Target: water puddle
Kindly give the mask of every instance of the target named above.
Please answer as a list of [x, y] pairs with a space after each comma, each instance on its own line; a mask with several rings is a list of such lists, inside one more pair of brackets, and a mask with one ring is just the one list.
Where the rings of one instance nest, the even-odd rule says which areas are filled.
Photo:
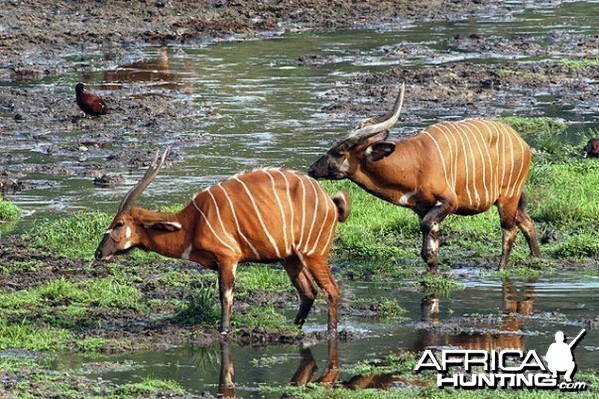
[[[289, 34], [267, 40], [253, 40], [201, 46], [179, 46], [145, 49], [147, 60], [104, 70], [95, 70], [93, 60], [73, 59], [79, 73], [14, 87], [28, 89], [33, 95], [50, 96], [58, 110], [74, 115], [72, 86], [78, 81], [86, 81], [111, 101], [117, 116], [107, 117], [106, 128], [117, 133], [109, 139], [93, 129], [94, 122], [77, 122], [51, 112], [41, 119], [26, 120], [2, 134], [4, 148], [10, 155], [0, 159], [8, 171], [16, 173], [29, 189], [10, 198], [25, 209], [27, 215], [54, 217], [61, 212], [95, 209], [112, 211], [124, 192], [140, 176], [140, 169], [112, 162], [109, 158], [113, 151], [126, 148], [136, 151], [170, 145], [181, 155], [176, 167], [165, 169], [144, 198], [156, 205], [189, 200], [195, 191], [219, 181], [241, 170], [266, 165], [304, 169], [335, 140], [364, 115], [331, 114], [320, 111], [332, 99], [322, 96], [339, 82], [361, 72], [383, 71], [398, 65], [413, 70], [458, 60], [486, 64], [505, 63], [507, 59], [534, 60], [563, 58], [565, 47], [558, 43], [571, 41], [572, 36], [594, 34], [599, 26], [599, 18], [592, 12], [594, 3], [565, 3], [555, 7], [535, 7], [521, 13], [493, 18], [470, 19], [444, 23], [396, 24], [363, 31]], [[557, 117], [579, 124], [576, 129], [597, 128], [598, 108], [560, 105], [550, 90], [533, 92], [534, 106], [518, 103], [503, 105], [490, 115], [530, 114]], [[400, 134], [407, 134], [449, 115], [444, 108], [419, 108], [408, 100], [406, 106], [407, 120], [399, 125]], [[125, 186], [102, 188], [93, 185], [94, 174], [104, 167], [108, 173], [125, 174]], [[178, 104], [176, 121], [167, 117], [171, 104]], [[531, 46], [540, 46], [548, 51], [527, 52]], [[138, 104], [133, 101], [151, 96], [152, 102]], [[470, 113], [450, 117], [476, 117]], [[122, 105], [133, 103], [125, 112]], [[573, 54], [570, 47], [568, 57], [584, 54]]]
[[[212, 345], [204, 348], [189, 346], [154, 352], [142, 352], [91, 360], [84, 357], [59, 357], [54, 366], [58, 369], [77, 369], [86, 371], [90, 378], [101, 378], [119, 383], [137, 382], [147, 376], [174, 380], [190, 391], [199, 393], [206, 391], [230, 395], [234, 392], [243, 397], [278, 397], [275, 393], [269, 395], [266, 387], [304, 384], [311, 381], [327, 381], [354, 388], [396, 388], [404, 385], [409, 376], [400, 374], [360, 375], [345, 371], [364, 361], [371, 361], [406, 351], [421, 352], [426, 349], [457, 348], [493, 350], [507, 349], [526, 350], [534, 349], [544, 355], [558, 330], [563, 331], [568, 339], [574, 338], [583, 327], [588, 332], [574, 352], [579, 371], [590, 371], [599, 363], [599, 332], [591, 327], [597, 314], [599, 299], [599, 277], [560, 275], [539, 279], [500, 279], [474, 275], [470, 270], [464, 273], [457, 272], [465, 276], [465, 289], [447, 294], [422, 294], [417, 288], [381, 283], [342, 283], [345, 301], [350, 302], [366, 298], [394, 298], [407, 310], [405, 318], [382, 321], [348, 315], [342, 317], [340, 328], [358, 331], [362, 338], [342, 342], [332, 341], [318, 343], [308, 348], [281, 346], [252, 348], [229, 344]], [[311, 316], [305, 329], [324, 329], [324, 319], [316, 320]]]

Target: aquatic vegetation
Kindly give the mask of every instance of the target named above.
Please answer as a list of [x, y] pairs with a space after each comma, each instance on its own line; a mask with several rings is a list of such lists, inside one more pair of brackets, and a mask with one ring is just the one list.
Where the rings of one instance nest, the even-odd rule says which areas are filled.
[[446, 296], [449, 292], [457, 290], [462, 290], [466, 287], [464, 285], [456, 281], [450, 276], [445, 275], [423, 274], [419, 280], [414, 283], [424, 287], [424, 293], [440, 293]]

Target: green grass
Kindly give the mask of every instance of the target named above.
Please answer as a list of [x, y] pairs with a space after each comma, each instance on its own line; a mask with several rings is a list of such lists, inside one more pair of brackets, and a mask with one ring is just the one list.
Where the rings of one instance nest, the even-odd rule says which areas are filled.
[[18, 220], [21, 216], [22, 212], [20, 208], [16, 205], [3, 199], [0, 196], [0, 222], [5, 222], [14, 221]]
[[523, 77], [528, 78], [536, 78], [542, 80], [546, 80], [549, 78], [548, 77], [540, 73], [532, 72], [522, 72], [507, 68], [504, 68], [497, 70], [496, 75], [500, 77], [514, 75]]
[[176, 382], [171, 380], [166, 380], [158, 379], [150, 376], [144, 378], [141, 382], [124, 385], [115, 390], [115, 394], [120, 395], [139, 397], [150, 394], [160, 394], [161, 397], [166, 397], [186, 394], [185, 390]]
[[291, 292], [295, 291], [287, 274], [283, 268], [276, 264], [270, 264], [266, 265], [260, 264], [253, 264], [249, 266], [242, 265], [238, 269], [235, 285], [235, 294], [241, 297], [250, 297], [254, 294], [256, 290], [265, 291], [272, 291], [281, 292], [287, 291]]
[[536, 134], [550, 134], [554, 135], [565, 131], [566, 127], [565, 123], [559, 120], [547, 117], [530, 117], [511, 116], [507, 117], [503, 117], [499, 120], [509, 125], [519, 132], [521, 136], [525, 137]]
[[349, 219], [338, 225], [335, 251], [350, 260], [358, 259], [377, 260], [386, 260], [392, 258], [403, 258], [412, 256], [420, 249], [413, 246], [405, 246], [406, 237], [411, 241], [420, 236], [419, 221], [415, 214], [410, 210], [387, 203], [371, 195], [350, 181], [332, 182], [328, 181], [321, 183], [331, 195], [340, 190], [346, 191], [352, 199], [351, 212]]
[[71, 216], [39, 222], [35, 225], [30, 234], [30, 238], [33, 245], [42, 248], [46, 249], [58, 256], [80, 259], [92, 259], [94, 252], [102, 238], [104, 232], [112, 221], [112, 217], [104, 213], [98, 212], [78, 212]]
[[[93, 255], [113, 217], [103, 212], [79, 212], [74, 215], [53, 220], [38, 221], [28, 236], [33, 246], [44, 249], [56, 256], [78, 259], [93, 259]], [[134, 249], [126, 255], [132, 259], [141, 261], [146, 260], [164, 259], [165, 258], [155, 253]]]
[[186, 296], [179, 308], [176, 319], [187, 324], [217, 325], [220, 319], [220, 307], [218, 297], [218, 290], [215, 282], [203, 282], [200, 286], [196, 288]]
[[5, 320], [0, 320], [0, 350], [16, 348], [35, 351], [45, 351], [54, 352], [66, 349], [66, 342], [73, 339], [72, 335], [67, 329], [49, 327], [41, 328], [28, 320], [24, 319], [19, 323], [8, 324]]
[[583, 58], [581, 59], [576, 60], [568, 59], [563, 59], [562, 58], [561, 63], [567, 67], [573, 70], [577, 70], [584, 67], [595, 67], [599, 66], [599, 58]]
[[26, 289], [13, 293], [0, 293], [0, 309], [7, 311], [15, 310], [22, 311], [30, 308], [35, 309], [45, 305], [50, 306], [70, 306], [74, 307], [81, 306], [92, 306], [102, 308], [119, 308], [140, 309], [140, 293], [138, 289], [120, 282], [112, 278], [87, 280], [79, 282], [71, 282], [62, 278], [30, 289]]
[[285, 315], [281, 313], [270, 304], [259, 306], [251, 306], [244, 312], [232, 312], [231, 322], [233, 327], [240, 327], [259, 328], [269, 330], [288, 330], [292, 328], [293, 324], [286, 319]]
[[526, 189], [528, 196], [529, 209], [533, 218], [563, 228], [569, 226], [587, 226], [592, 230], [596, 231], [599, 226], [599, 183], [599, 162], [588, 160], [575, 159], [568, 162], [555, 162], [543, 160], [536, 161], [531, 168]]

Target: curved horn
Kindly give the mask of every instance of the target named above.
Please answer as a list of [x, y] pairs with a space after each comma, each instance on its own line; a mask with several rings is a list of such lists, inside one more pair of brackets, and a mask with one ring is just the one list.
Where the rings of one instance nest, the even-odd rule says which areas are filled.
[[160, 170], [165, 160], [170, 148], [167, 146], [159, 160], [159, 151], [157, 151], [153, 161], [143, 177], [136, 185], [129, 190], [120, 203], [118, 211], [119, 213], [129, 209], [149, 184], [153, 181]]
[[405, 83], [402, 83], [400, 91], [392, 109], [390, 112], [384, 115], [373, 117], [362, 122], [351, 132], [347, 138], [352, 141], [352, 143], [371, 136], [377, 133], [390, 128], [396, 123], [399, 117], [403, 103], [405, 88]]

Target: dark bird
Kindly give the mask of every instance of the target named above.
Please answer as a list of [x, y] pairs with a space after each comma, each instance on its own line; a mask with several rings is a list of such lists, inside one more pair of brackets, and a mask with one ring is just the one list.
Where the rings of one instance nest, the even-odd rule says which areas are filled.
[[594, 138], [590, 139], [585, 147], [584, 151], [585, 153], [585, 157], [590, 157], [595, 158], [599, 157], [599, 138]]
[[92, 93], [85, 90], [85, 86], [83, 83], [79, 83], [75, 86], [76, 94], [76, 101], [81, 110], [87, 115], [96, 116], [107, 114], [109, 110], [104, 100]]

